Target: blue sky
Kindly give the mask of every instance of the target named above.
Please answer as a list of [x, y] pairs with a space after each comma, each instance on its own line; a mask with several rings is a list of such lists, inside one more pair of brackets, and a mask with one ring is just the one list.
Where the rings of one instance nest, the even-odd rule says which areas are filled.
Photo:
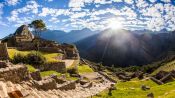
[[154, 31], [158, 31], [164, 29], [171, 31], [175, 30], [175, 0], [0, 0], [0, 38], [1, 38], [11, 33], [15, 32], [16, 28], [23, 24], [29, 24], [32, 20], [39, 19], [43, 19], [46, 24], [48, 29], [69, 31], [72, 30], [85, 28], [89, 28], [93, 30], [102, 30], [108, 28], [111, 20], [117, 21], [115, 25], [122, 25], [122, 28], [131, 30], [146, 29]]

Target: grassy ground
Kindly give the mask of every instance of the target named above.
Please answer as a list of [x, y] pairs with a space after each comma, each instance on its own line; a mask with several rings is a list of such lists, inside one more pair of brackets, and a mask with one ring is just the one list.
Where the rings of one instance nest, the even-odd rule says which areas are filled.
[[78, 68], [78, 72], [81, 74], [85, 73], [89, 73], [94, 72], [88, 65], [79, 65]]
[[[55, 58], [59, 56], [63, 54], [58, 53], [51, 53], [41, 52], [41, 53], [46, 59], [48, 63], [51, 62], [58, 62], [60, 61]], [[21, 53], [22, 55], [26, 55], [30, 53], [32, 51], [19, 51], [15, 49], [8, 49], [8, 51], [10, 59], [13, 59], [14, 55], [18, 53]]]
[[[124, 82], [120, 82], [115, 85], [117, 88], [117, 90], [112, 91], [112, 96], [109, 96], [108, 94], [108, 90], [102, 92], [97, 96], [92, 97], [94, 98], [147, 98], [147, 94], [152, 92], [154, 94], [155, 98], [174, 98], [175, 96], [175, 82], [171, 82], [163, 85], [158, 85], [153, 82], [150, 80], [141, 81], [139, 80], [131, 80], [133, 81]], [[151, 87], [151, 89], [146, 91], [141, 90], [141, 85], [143, 84]]]

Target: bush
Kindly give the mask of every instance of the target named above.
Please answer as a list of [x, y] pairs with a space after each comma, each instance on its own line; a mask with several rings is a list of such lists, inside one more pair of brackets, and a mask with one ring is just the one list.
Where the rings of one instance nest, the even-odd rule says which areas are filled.
[[30, 53], [26, 56], [27, 60], [27, 63], [33, 65], [41, 65], [45, 64], [46, 60], [44, 56], [39, 52], [34, 51]]
[[15, 58], [11, 61], [16, 64], [19, 63], [26, 63], [26, 57], [20, 53], [18, 53], [15, 55], [14, 56], [13, 58]]

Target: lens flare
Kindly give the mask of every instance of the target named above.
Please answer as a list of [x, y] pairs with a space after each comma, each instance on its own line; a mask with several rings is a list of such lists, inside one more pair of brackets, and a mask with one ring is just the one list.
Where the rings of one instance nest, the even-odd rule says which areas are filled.
[[108, 28], [110, 28], [114, 30], [122, 29], [123, 27], [122, 23], [120, 23], [122, 22], [117, 19], [110, 19], [109, 22]]

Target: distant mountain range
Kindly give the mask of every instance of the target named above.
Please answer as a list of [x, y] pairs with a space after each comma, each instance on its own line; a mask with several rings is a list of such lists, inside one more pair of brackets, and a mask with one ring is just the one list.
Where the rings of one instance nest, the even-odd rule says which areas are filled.
[[[80, 51], [80, 55], [85, 58], [98, 62], [103, 62], [105, 66], [106, 65], [113, 65], [120, 66], [137, 65], [141, 65], [150, 63], [154, 61], [159, 60], [167, 56], [168, 51], [175, 51], [175, 44], [174, 46], [175, 40], [175, 32], [170, 32], [168, 33], [167, 31], [158, 33], [159, 32], [153, 32], [144, 30], [140, 31], [134, 31], [120, 30], [114, 31], [110, 30], [106, 30], [94, 35], [89, 37], [85, 39], [79, 41], [75, 43]], [[170, 52], [173, 53], [175, 52]]]
[[41, 37], [49, 40], [53, 40], [61, 43], [74, 43], [78, 41], [82, 40], [88, 37], [98, 33], [100, 31], [93, 31], [87, 28], [85, 28], [81, 30], [73, 30], [69, 32], [65, 32], [60, 30], [47, 30], [43, 32], [42, 33]]

